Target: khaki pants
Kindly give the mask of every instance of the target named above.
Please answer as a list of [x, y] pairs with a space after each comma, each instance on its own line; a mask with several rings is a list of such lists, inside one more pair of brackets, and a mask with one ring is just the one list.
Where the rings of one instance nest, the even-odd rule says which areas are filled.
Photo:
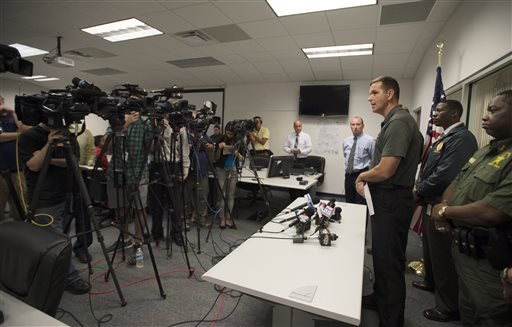
[[[23, 219], [17, 211], [17, 208], [9, 193], [8, 185], [3, 177], [4, 176], [0, 176], [0, 222], [9, 216], [18, 220]], [[11, 180], [18, 194], [19, 199], [21, 200], [18, 177], [18, 174], [15, 172], [10, 174]], [[23, 174], [20, 174], [21, 180], [22, 188], [25, 189], [25, 179]], [[9, 215], [4, 214], [7, 202], [9, 202], [9, 206], [10, 210]]]

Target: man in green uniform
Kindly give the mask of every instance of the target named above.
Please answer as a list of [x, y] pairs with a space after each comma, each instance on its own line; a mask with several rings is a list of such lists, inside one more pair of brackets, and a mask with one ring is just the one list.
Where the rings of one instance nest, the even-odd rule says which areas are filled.
[[[482, 119], [482, 126], [490, 136], [494, 137], [490, 144], [477, 151], [468, 161], [451, 185], [447, 188], [442, 197], [443, 201], [432, 208], [432, 217], [439, 231], [446, 231], [453, 227], [454, 241], [452, 251], [459, 281], [459, 308], [463, 324], [467, 326], [512, 326], [512, 304], [504, 300], [499, 270], [511, 265], [512, 254], [510, 242], [512, 231], [512, 89], [500, 93], [492, 99], [487, 109], [487, 113]], [[502, 260], [496, 260], [496, 253], [500, 256]]]

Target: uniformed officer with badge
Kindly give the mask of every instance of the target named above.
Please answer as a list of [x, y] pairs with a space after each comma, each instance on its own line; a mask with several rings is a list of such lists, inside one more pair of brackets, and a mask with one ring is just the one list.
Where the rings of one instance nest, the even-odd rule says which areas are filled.
[[500, 93], [492, 99], [482, 120], [482, 126], [488, 134], [495, 138], [488, 145], [479, 150], [471, 157], [453, 182], [443, 194], [443, 201], [433, 207], [432, 214], [437, 230], [446, 231], [453, 228], [452, 233], [454, 238], [452, 252], [459, 282], [459, 308], [462, 321], [465, 326], [512, 326], [512, 304], [503, 298], [502, 272], [512, 264], [512, 89]]
[[423, 205], [423, 254], [426, 275], [424, 281], [415, 281], [411, 284], [418, 289], [435, 291], [435, 308], [424, 310], [423, 314], [425, 318], [436, 321], [445, 322], [459, 319], [457, 275], [451, 253], [451, 247], [452, 239], [451, 234], [436, 231], [431, 217], [432, 205], [440, 203], [444, 191], [455, 178], [460, 170], [478, 147], [475, 137], [460, 120], [463, 110], [462, 104], [455, 100], [445, 100], [437, 105], [433, 115], [433, 123], [437, 126], [442, 127], [444, 131], [440, 138], [435, 142], [430, 150], [424, 167], [420, 173], [415, 185], [414, 195], [417, 202]]

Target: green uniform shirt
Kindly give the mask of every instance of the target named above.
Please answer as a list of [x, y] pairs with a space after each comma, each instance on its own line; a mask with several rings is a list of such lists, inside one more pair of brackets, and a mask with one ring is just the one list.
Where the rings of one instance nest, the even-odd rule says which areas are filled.
[[410, 114], [402, 109], [402, 105], [396, 105], [389, 113], [381, 124], [381, 130], [376, 140], [375, 149], [371, 165], [372, 168], [378, 164], [382, 157], [401, 157], [400, 163], [394, 175], [381, 184], [391, 184], [408, 187], [413, 186], [422, 146], [422, 137], [419, 131], [416, 123]]
[[454, 192], [448, 205], [463, 205], [481, 200], [497, 210], [505, 214], [510, 216], [512, 212], [512, 138], [503, 140], [497, 141], [493, 141], [488, 145], [477, 151], [468, 161], [456, 178], [454, 182], [455, 186]]

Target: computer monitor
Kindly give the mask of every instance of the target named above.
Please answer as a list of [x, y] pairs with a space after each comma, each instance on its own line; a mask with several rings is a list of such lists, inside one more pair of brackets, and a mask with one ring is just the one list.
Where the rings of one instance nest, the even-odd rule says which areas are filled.
[[274, 156], [273, 154], [270, 158], [267, 171], [267, 178], [277, 177], [281, 176], [285, 177], [289, 177], [294, 160], [294, 156]]

